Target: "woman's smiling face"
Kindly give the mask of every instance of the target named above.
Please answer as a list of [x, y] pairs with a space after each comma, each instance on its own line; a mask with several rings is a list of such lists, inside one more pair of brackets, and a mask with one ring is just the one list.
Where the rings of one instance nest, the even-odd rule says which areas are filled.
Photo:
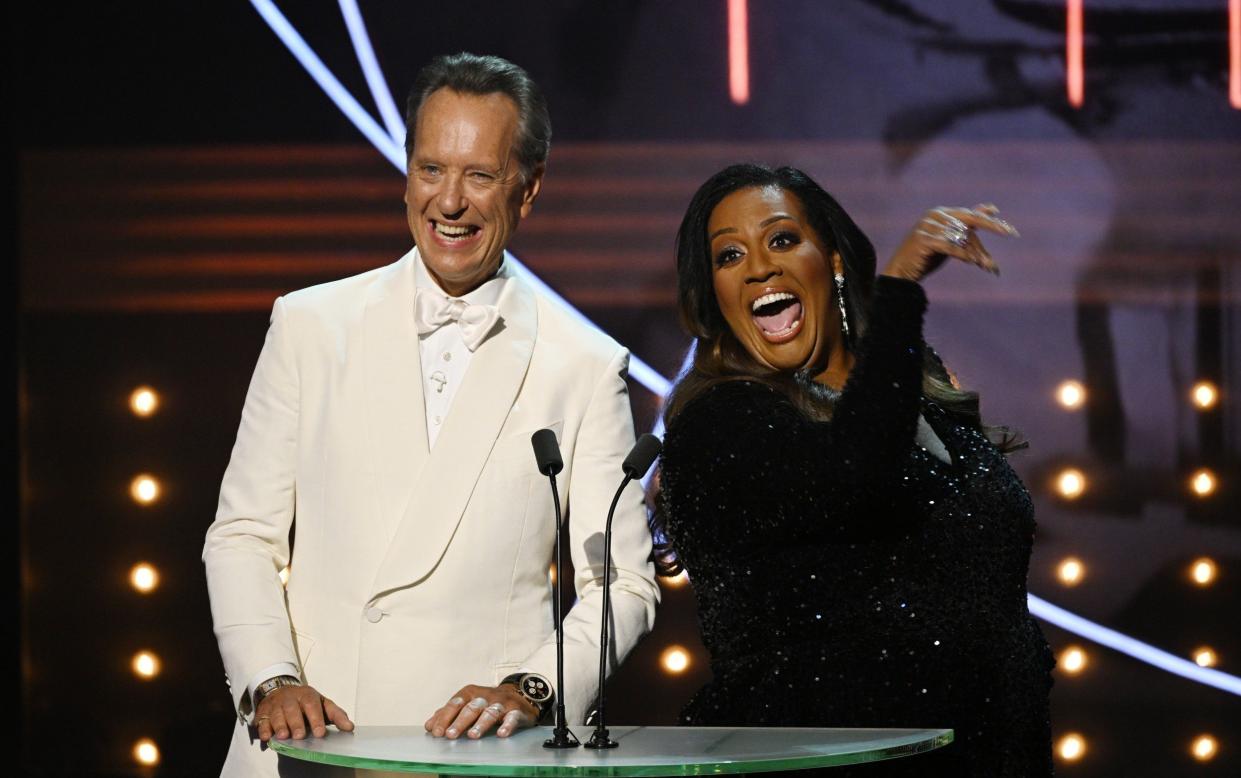
[[833, 275], [844, 268], [838, 251], [830, 250], [808, 222], [801, 201], [793, 194], [775, 185], [737, 190], [722, 199], [712, 212], [708, 222], [714, 292], [720, 309], [734, 336], [758, 363], [782, 372], [808, 368], [816, 375], [824, 370], [830, 357], [843, 348], [839, 311], [833, 303]]

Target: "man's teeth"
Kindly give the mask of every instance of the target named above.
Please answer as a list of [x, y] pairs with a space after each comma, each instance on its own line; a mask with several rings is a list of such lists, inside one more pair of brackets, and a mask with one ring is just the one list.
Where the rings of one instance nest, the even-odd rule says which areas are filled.
[[474, 228], [468, 225], [446, 225], [435, 221], [434, 226], [437, 233], [447, 237], [463, 237], [473, 232]]
[[763, 306], [773, 303], [788, 300], [797, 300], [796, 296], [790, 293], [784, 292], [774, 292], [763, 296], [755, 300], [752, 304], [752, 312], [756, 312]]

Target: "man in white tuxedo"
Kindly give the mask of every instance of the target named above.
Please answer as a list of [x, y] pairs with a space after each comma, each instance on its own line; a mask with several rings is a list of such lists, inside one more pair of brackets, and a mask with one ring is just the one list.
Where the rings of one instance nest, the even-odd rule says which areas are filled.
[[[511, 274], [504, 264], [505, 246], [540, 192], [550, 140], [550, 119], [538, 88], [521, 69], [499, 58], [463, 54], [438, 58], [420, 72], [408, 102], [406, 212], [416, 248], [388, 267], [286, 295], [276, 301], [203, 553], [215, 627], [238, 719], [223, 774], [276, 775], [277, 759], [263, 744], [271, 737], [324, 737], [327, 726], [423, 724], [435, 737], [505, 736], [536, 721], [552, 702], [539, 688], [563, 697], [570, 721], [581, 721], [597, 690], [604, 523], [634, 433], [626, 385], [628, 353], [606, 335], [584, 326]], [[651, 627], [658, 600], [641, 492], [635, 485], [623, 495], [614, 522], [612, 599], [616, 664]], [[565, 619], [565, 689], [554, 689], [556, 658], [548, 574], [556, 530], [548, 483], [536, 468], [529, 438], [542, 427], [556, 431], [565, 463], [558, 482], [566, 501], [578, 600]]]

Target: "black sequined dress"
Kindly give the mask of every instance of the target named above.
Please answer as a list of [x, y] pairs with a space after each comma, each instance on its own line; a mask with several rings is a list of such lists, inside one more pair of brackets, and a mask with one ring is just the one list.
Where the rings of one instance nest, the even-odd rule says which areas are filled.
[[[1034, 528], [1032, 500], [1004, 458], [979, 431], [921, 397], [922, 317], [927, 302], [919, 284], [881, 277], [876, 282], [870, 325], [830, 422], [811, 422], [776, 391], [756, 382], [734, 381], [715, 386], [685, 407], [666, 429], [660, 492], [668, 536], [691, 575], [714, 680], [696, 694], [682, 714], [683, 724], [733, 726], [945, 727], [954, 729], [956, 741], [942, 750], [827, 774], [880, 774], [1002, 776], [1048, 775], [1052, 772], [1048, 703], [1053, 657], [1026, 605], [1026, 580]], [[948, 464], [914, 443], [920, 412], [951, 455]]]

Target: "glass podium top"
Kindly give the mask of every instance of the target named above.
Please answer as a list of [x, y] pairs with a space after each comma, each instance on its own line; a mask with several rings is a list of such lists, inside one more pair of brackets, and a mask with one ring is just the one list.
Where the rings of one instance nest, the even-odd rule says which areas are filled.
[[[610, 734], [621, 746], [610, 750], [572, 749], [556, 750], [542, 748], [552, 727], [535, 727], [502, 739], [490, 735], [478, 740], [433, 738], [419, 726], [359, 727], [351, 734], [330, 729], [328, 737], [299, 740], [271, 740], [271, 747], [279, 754], [302, 760], [346, 767], [404, 772], [505, 776], [680, 776], [783, 771], [827, 767], [903, 757], [945, 746], [954, 740], [951, 729], [738, 728], [690, 727], [611, 727]], [[580, 735], [589, 736], [591, 730], [581, 727]]]

